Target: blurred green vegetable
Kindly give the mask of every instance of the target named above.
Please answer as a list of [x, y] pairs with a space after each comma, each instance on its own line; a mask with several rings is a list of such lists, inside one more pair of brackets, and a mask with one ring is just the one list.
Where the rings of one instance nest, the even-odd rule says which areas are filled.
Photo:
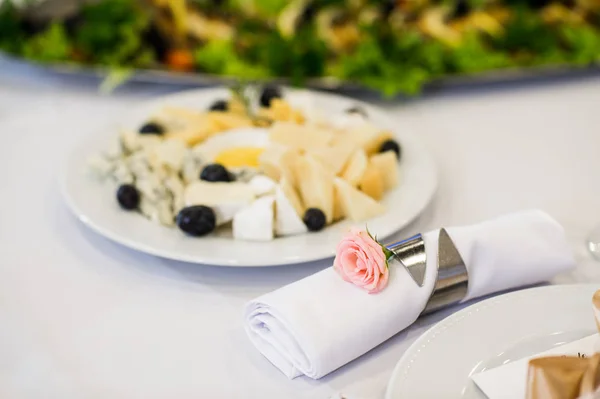
[[452, 51], [448, 53], [449, 63], [448, 61], [449, 69], [454, 72], [466, 74], [507, 67], [513, 65], [510, 57], [504, 52], [498, 51], [486, 45], [482, 37], [474, 33], [471, 33], [466, 35], [460, 45]]
[[269, 71], [264, 67], [257, 65], [253, 65], [240, 58], [234, 49], [233, 43], [229, 41], [213, 41], [202, 47], [197, 50], [194, 55], [198, 67], [203, 71], [214, 74], [220, 74], [228, 76], [235, 76], [244, 79], [258, 79], [270, 77]]
[[22, 45], [22, 53], [26, 58], [42, 62], [52, 62], [65, 61], [69, 60], [72, 51], [70, 43], [65, 30], [61, 24], [53, 23], [44, 31], [35, 35]]
[[83, 7], [80, 21], [75, 28], [74, 41], [76, 47], [85, 58], [100, 64], [112, 66], [134, 66], [141, 67], [149, 65], [154, 59], [153, 51], [144, 45], [142, 40], [144, 31], [149, 27], [149, 16], [139, 8], [138, 3], [130, 0], [104, 0], [98, 3], [88, 4]]
[[414, 94], [418, 93], [426, 82], [443, 71], [444, 67], [444, 49], [443, 45], [429, 41], [419, 34], [405, 32], [394, 39], [378, 40], [373, 30], [365, 29], [362, 33], [362, 39], [355, 51], [342, 57], [339, 62], [330, 68], [331, 73], [342, 80], [357, 81], [369, 87], [379, 90], [386, 96], [392, 96], [399, 93]]
[[571, 54], [569, 57], [569, 61], [579, 65], [588, 65], [594, 62], [600, 61], [600, 31], [589, 26], [581, 25], [564, 25], [560, 27], [560, 34], [566, 46], [571, 50]]
[[2, 1], [0, 4], [0, 49], [10, 53], [19, 53], [22, 45], [26, 40], [26, 36], [20, 24], [20, 20], [18, 12], [11, 1]]
[[518, 7], [513, 18], [511, 18], [505, 27], [505, 33], [494, 40], [494, 46], [500, 50], [516, 56], [518, 63], [523, 65], [541, 63], [546, 63], [554, 58], [560, 58], [560, 54], [561, 50], [559, 44], [558, 39], [551, 26], [544, 23], [539, 14], [522, 7]]
[[256, 62], [267, 67], [273, 76], [289, 76], [294, 84], [302, 84], [306, 78], [321, 76], [325, 71], [325, 63], [327, 55], [327, 49], [323, 42], [317, 38], [312, 29], [307, 26], [298, 30], [296, 34], [289, 39], [281, 37], [277, 32], [273, 32], [256, 43]]
[[391, 0], [299, 0], [292, 3], [286, 0], [189, 0], [191, 6], [186, 35], [173, 36], [174, 19], [168, 6], [137, 0], [97, 0], [83, 6], [78, 14], [65, 20], [33, 22], [8, 0], [0, 1], [0, 50], [40, 62], [69, 62], [107, 66], [113, 72], [103, 87], [111, 87], [137, 68], [162, 68], [174, 71], [197, 71], [249, 80], [283, 77], [300, 86], [309, 78], [331, 77], [373, 88], [388, 96], [419, 93], [427, 83], [449, 75], [471, 75], [499, 69], [563, 65], [585, 66], [600, 62], [600, 7], [588, 2], [587, 9], [577, 8], [567, 0], [438, 0], [413, 6], [407, 2]]

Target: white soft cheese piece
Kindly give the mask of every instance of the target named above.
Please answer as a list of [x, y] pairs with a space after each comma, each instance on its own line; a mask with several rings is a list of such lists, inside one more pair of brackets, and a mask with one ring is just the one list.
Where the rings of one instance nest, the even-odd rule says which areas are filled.
[[276, 235], [281, 236], [293, 235], [306, 233], [308, 230], [306, 226], [296, 212], [293, 206], [285, 194], [280, 186], [277, 186], [275, 192], [275, 207], [276, 211], [275, 224], [275, 231]]
[[266, 196], [257, 199], [252, 204], [236, 213], [233, 219], [233, 235], [235, 239], [257, 241], [269, 241], [274, 239], [274, 196]]
[[263, 175], [256, 175], [250, 179], [248, 183], [251, 187], [257, 197], [269, 194], [273, 194], [277, 185], [275, 181], [268, 177]]
[[252, 203], [255, 198], [255, 195], [251, 187], [247, 183], [231, 182], [214, 182], [196, 181], [187, 186], [184, 193], [184, 201], [186, 206], [201, 205], [211, 207], [215, 212], [217, 225], [221, 225], [231, 221], [236, 213]]

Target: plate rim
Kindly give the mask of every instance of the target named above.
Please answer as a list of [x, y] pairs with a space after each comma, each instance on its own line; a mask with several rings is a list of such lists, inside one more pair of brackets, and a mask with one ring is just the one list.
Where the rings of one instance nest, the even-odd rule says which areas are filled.
[[[559, 292], [583, 287], [591, 289], [600, 289], [600, 283], [575, 283], [571, 284], [553, 284], [535, 287], [521, 289], [488, 298], [464, 308], [448, 316], [435, 324], [428, 329], [414, 341], [402, 355], [394, 367], [390, 376], [386, 387], [384, 399], [398, 399], [393, 396], [395, 385], [401, 383], [400, 379], [401, 371], [406, 368], [410, 369], [410, 365], [426, 346], [453, 326], [461, 322], [471, 316], [483, 310], [512, 300], [516, 300], [521, 297], [529, 296], [541, 291], [555, 291]], [[590, 298], [590, 307], [591, 305], [591, 296]]]
[[[69, 170], [69, 164], [73, 153], [87, 141], [84, 137], [74, 141], [68, 150], [60, 168], [59, 183], [61, 195], [73, 216], [84, 225], [97, 234], [127, 248], [157, 257], [201, 265], [227, 267], [272, 267], [304, 264], [334, 258], [335, 252], [333, 247], [328, 254], [321, 253], [307, 254], [300, 259], [278, 258], [270, 262], [249, 260], [239, 261], [224, 261], [204, 256], [193, 255], [181, 252], [169, 252], [135, 240], [123, 235], [113, 234], [110, 228], [105, 228], [89, 219], [68, 190]], [[395, 234], [407, 226], [420, 216], [432, 202], [439, 187], [439, 170], [433, 154], [416, 134], [410, 133], [410, 140], [424, 151], [431, 166], [430, 187], [425, 200], [420, 202], [411, 216], [406, 218], [401, 226], [394, 229], [388, 236]], [[315, 95], [334, 100], [350, 101], [371, 108], [384, 115], [390, 122], [397, 121], [395, 117], [386, 110], [377, 105], [373, 105], [363, 100], [338, 94], [308, 89], [299, 89], [281, 85], [284, 90], [291, 93]], [[135, 105], [136, 110], [183, 97], [198, 95], [206, 95], [206, 93], [222, 91], [226, 86], [197, 88], [181, 90], [165, 95], [154, 96]], [[107, 121], [105, 128], [111, 124], [127, 123], [127, 117], [122, 116]]]

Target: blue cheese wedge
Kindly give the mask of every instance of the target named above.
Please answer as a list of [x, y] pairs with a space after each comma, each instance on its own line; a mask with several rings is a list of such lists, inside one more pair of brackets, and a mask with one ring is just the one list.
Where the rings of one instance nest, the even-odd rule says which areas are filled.
[[257, 199], [250, 205], [235, 214], [232, 225], [233, 229], [233, 235], [235, 239], [255, 241], [269, 241], [274, 239], [274, 208], [275, 196], [266, 196]]
[[183, 161], [187, 150], [187, 146], [183, 141], [175, 139], [168, 140], [165, 140], [153, 148], [154, 154], [158, 163], [162, 166], [174, 171], [179, 171], [182, 167]]
[[161, 143], [162, 139], [155, 135], [142, 135], [134, 131], [126, 131], [121, 133], [121, 143], [123, 150], [130, 153], [138, 151], [144, 149], [151, 148]]
[[112, 176], [116, 183], [121, 184], [132, 184], [134, 181], [134, 177], [127, 164], [124, 160], [119, 160], [114, 163], [114, 168], [112, 172]]
[[161, 223], [166, 226], [174, 226], [174, 216], [172, 212], [171, 202], [167, 196], [158, 201], [152, 201], [146, 196], [142, 195], [140, 202], [139, 208], [142, 214], [152, 221]]
[[169, 191], [172, 198], [172, 211], [175, 216], [185, 205], [184, 196], [185, 186], [181, 180], [176, 174], [172, 174], [165, 179], [164, 184], [165, 188]]
[[88, 166], [93, 175], [101, 179], [104, 179], [110, 176], [115, 167], [115, 163], [111, 161], [102, 156], [98, 155], [94, 155], [88, 159]]
[[194, 181], [198, 180], [203, 166], [205, 162], [201, 154], [193, 149], [186, 151], [183, 157], [181, 169], [181, 174], [183, 179], [185, 183], [190, 183]]
[[232, 221], [236, 213], [251, 204], [256, 197], [251, 187], [247, 183], [231, 182], [213, 182], [197, 181], [190, 184], [185, 188], [184, 195], [184, 202], [186, 206], [201, 205], [211, 207], [215, 213], [217, 225], [221, 225]]

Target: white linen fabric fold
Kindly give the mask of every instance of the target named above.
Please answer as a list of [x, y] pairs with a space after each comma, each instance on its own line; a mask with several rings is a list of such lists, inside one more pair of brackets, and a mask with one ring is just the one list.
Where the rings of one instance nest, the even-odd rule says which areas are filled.
[[[433, 290], [437, 274], [437, 245], [439, 229], [423, 234], [427, 255], [427, 264], [424, 285], [420, 288], [402, 266], [390, 270], [389, 285], [380, 293], [370, 294], [343, 280], [331, 267], [251, 301], [245, 308], [245, 328], [252, 343], [268, 360], [290, 378], [305, 375], [316, 380], [358, 357], [412, 324], [424, 309]], [[561, 226], [545, 213], [535, 210], [512, 214], [471, 226], [446, 228], [466, 264], [469, 276], [467, 300], [499, 291], [545, 281], [573, 267], [574, 261]]]

